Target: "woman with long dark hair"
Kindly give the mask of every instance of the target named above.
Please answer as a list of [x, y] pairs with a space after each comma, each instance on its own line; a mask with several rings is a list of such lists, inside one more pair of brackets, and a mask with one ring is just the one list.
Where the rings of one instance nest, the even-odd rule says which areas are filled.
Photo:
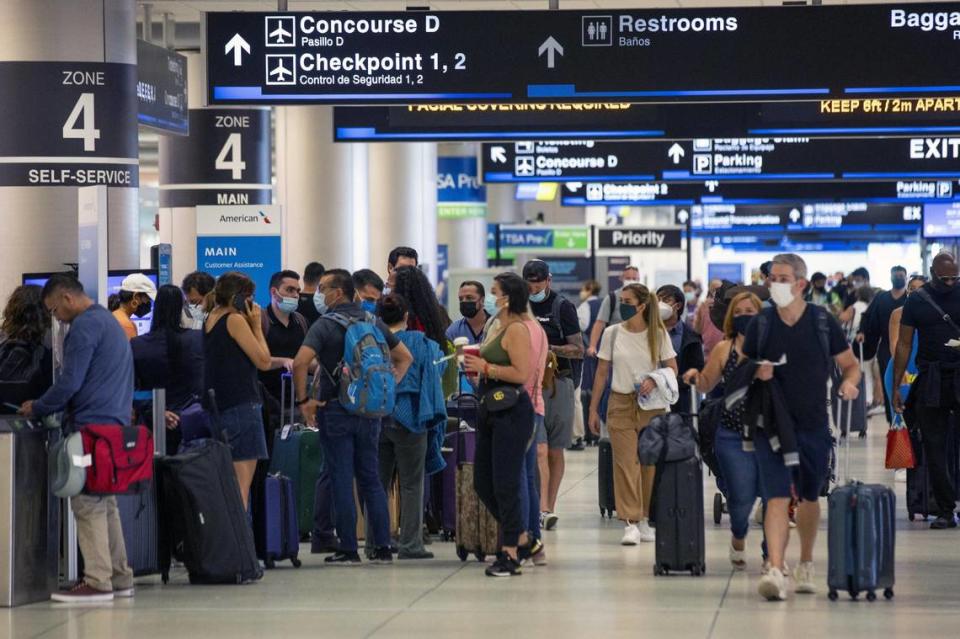
[[490, 330], [480, 350], [480, 356], [465, 355], [465, 369], [480, 379], [481, 402], [478, 427], [474, 482], [477, 494], [499, 523], [502, 531], [502, 546], [496, 562], [485, 571], [488, 576], [497, 577], [517, 576], [521, 574], [518, 552], [518, 545], [528, 546], [530, 542], [522, 512], [521, 483], [525, 455], [533, 437], [534, 407], [525, 386], [529, 379], [533, 362], [530, 330], [525, 323], [529, 300], [528, 286], [516, 273], [503, 273], [495, 278], [491, 292], [496, 298], [498, 326]]
[[[25, 401], [41, 396], [52, 385], [52, 352], [49, 346], [48, 332], [51, 324], [50, 317], [42, 301], [42, 288], [34, 285], [25, 285], [16, 288], [8, 300], [0, 327], [0, 402], [19, 406]], [[0, 405], [0, 413], [11, 413], [16, 412]]]
[[131, 345], [134, 360], [136, 389], [140, 390], [165, 389], [167, 410], [174, 415], [168, 415], [167, 450], [174, 452], [180, 440], [179, 433], [175, 430], [177, 422], [176, 416], [189, 405], [202, 399], [204, 383], [204, 365], [203, 336], [201, 331], [182, 328], [184, 301], [181, 289], [172, 285], [160, 286], [153, 308], [153, 316], [149, 332], [132, 340]]

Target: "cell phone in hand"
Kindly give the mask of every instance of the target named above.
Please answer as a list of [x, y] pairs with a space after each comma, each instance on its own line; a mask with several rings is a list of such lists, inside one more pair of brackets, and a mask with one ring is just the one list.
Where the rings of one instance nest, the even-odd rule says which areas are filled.
[[21, 406], [16, 405], [8, 402], [3, 402], [3, 406], [15, 412], [19, 412], [21, 407]]
[[233, 303], [234, 307], [241, 313], [247, 313], [248, 311], [247, 298], [242, 295], [238, 294], [234, 296]]

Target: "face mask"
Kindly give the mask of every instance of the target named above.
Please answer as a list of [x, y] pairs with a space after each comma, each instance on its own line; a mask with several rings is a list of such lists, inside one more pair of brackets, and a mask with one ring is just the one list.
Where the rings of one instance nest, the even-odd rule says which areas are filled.
[[142, 302], [137, 306], [133, 312], [133, 315], [137, 317], [143, 317], [150, 313], [152, 309], [152, 301], [148, 298], [147, 300]]
[[685, 292], [684, 295], [685, 299], [688, 304], [694, 301], [695, 301], [696, 297], [695, 293], [691, 291], [689, 292]]
[[674, 316], [675, 312], [674, 308], [670, 305], [666, 303], [661, 301], [659, 304], [659, 309], [660, 317], [662, 321], [668, 321]]
[[733, 327], [736, 332], [741, 335], [745, 335], [748, 327], [754, 317], [750, 315], [741, 315], [733, 318]]
[[543, 302], [546, 299], [547, 295], [547, 288], [538, 293], [529, 295], [530, 302], [537, 303]]
[[639, 282], [640, 281], [630, 279], [632, 280], [624, 280], [622, 286], [626, 287], [633, 284], [638, 284]]
[[497, 306], [497, 296], [489, 292], [484, 299], [484, 309], [488, 315], [493, 316], [497, 315], [499, 310]]
[[906, 287], [906, 278], [899, 276], [893, 276], [891, 279], [891, 283], [894, 290], [900, 290]]
[[585, 301], [590, 297], [590, 293], [587, 291], [580, 291], [579, 297], [580, 296], [580, 301]]
[[383, 297], [384, 296], [389, 295], [392, 291], [392, 287], [388, 286], [385, 286], [382, 292]]
[[377, 302], [370, 300], [362, 300], [360, 303], [361, 308], [368, 313], [375, 314], [377, 309]]
[[638, 307], [632, 305], [621, 303], [619, 307], [621, 317], [623, 321], [627, 321], [636, 315], [638, 311]]
[[322, 315], [327, 312], [328, 308], [326, 301], [325, 295], [318, 290], [317, 290], [314, 295], [313, 299], [314, 305], [319, 314]]
[[776, 282], [771, 284], [770, 289], [771, 298], [778, 307], [786, 307], [790, 305], [795, 298], [792, 291], [793, 285], [789, 283], [782, 283]]
[[186, 307], [186, 311], [192, 324], [192, 328], [202, 328], [203, 323], [206, 319], [206, 315], [201, 304], [190, 304]]
[[277, 306], [281, 311], [289, 314], [297, 310], [299, 303], [299, 298], [292, 298], [280, 297]]
[[931, 270], [931, 278], [930, 283], [935, 292], [940, 293], [948, 293], [954, 289], [954, 285], [948, 284], [939, 278], [936, 273]]
[[460, 312], [462, 316], [468, 319], [474, 318], [479, 312], [479, 310], [476, 301], [460, 301]]

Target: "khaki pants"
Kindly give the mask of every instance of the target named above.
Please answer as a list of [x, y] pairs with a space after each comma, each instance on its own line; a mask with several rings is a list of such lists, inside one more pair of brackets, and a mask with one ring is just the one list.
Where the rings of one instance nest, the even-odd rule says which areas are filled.
[[131, 588], [133, 584], [133, 571], [128, 567], [123, 535], [115, 496], [101, 496], [79, 495], [71, 498], [71, 505], [76, 519], [78, 544], [84, 560], [84, 581], [94, 589], [107, 592]]
[[637, 452], [639, 433], [656, 416], [666, 412], [662, 410], [644, 411], [638, 406], [635, 395], [610, 392], [607, 414], [607, 424], [613, 452], [615, 507], [619, 518], [627, 522], [636, 522], [648, 518], [655, 475], [655, 466], [640, 466]]

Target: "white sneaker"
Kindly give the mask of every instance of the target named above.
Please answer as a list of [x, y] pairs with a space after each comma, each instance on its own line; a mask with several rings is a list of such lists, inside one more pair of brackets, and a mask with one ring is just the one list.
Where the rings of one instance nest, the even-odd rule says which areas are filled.
[[787, 599], [786, 583], [786, 579], [781, 571], [778, 568], [772, 567], [769, 570], [761, 579], [758, 586], [758, 593], [768, 601], [783, 601]]
[[637, 546], [641, 541], [641, 532], [636, 524], [628, 524], [624, 530], [624, 534], [621, 541], [621, 545], [628, 546]]
[[559, 518], [555, 513], [551, 512], [547, 512], [542, 514], [541, 525], [542, 529], [549, 531], [555, 529], [558, 522]]
[[796, 569], [794, 576], [795, 584], [795, 592], [802, 594], [816, 594], [817, 588], [814, 582], [815, 573], [813, 562], [800, 562]]
[[905, 483], [907, 480], [907, 469], [899, 469], [895, 471], [895, 482], [901, 483]]
[[729, 557], [732, 567], [736, 571], [742, 571], [746, 570], [747, 564], [745, 551], [736, 550], [731, 543], [729, 551]]
[[643, 542], [656, 542], [656, 534], [654, 529], [650, 527], [647, 520], [641, 520], [637, 525], [640, 535], [640, 540]]

